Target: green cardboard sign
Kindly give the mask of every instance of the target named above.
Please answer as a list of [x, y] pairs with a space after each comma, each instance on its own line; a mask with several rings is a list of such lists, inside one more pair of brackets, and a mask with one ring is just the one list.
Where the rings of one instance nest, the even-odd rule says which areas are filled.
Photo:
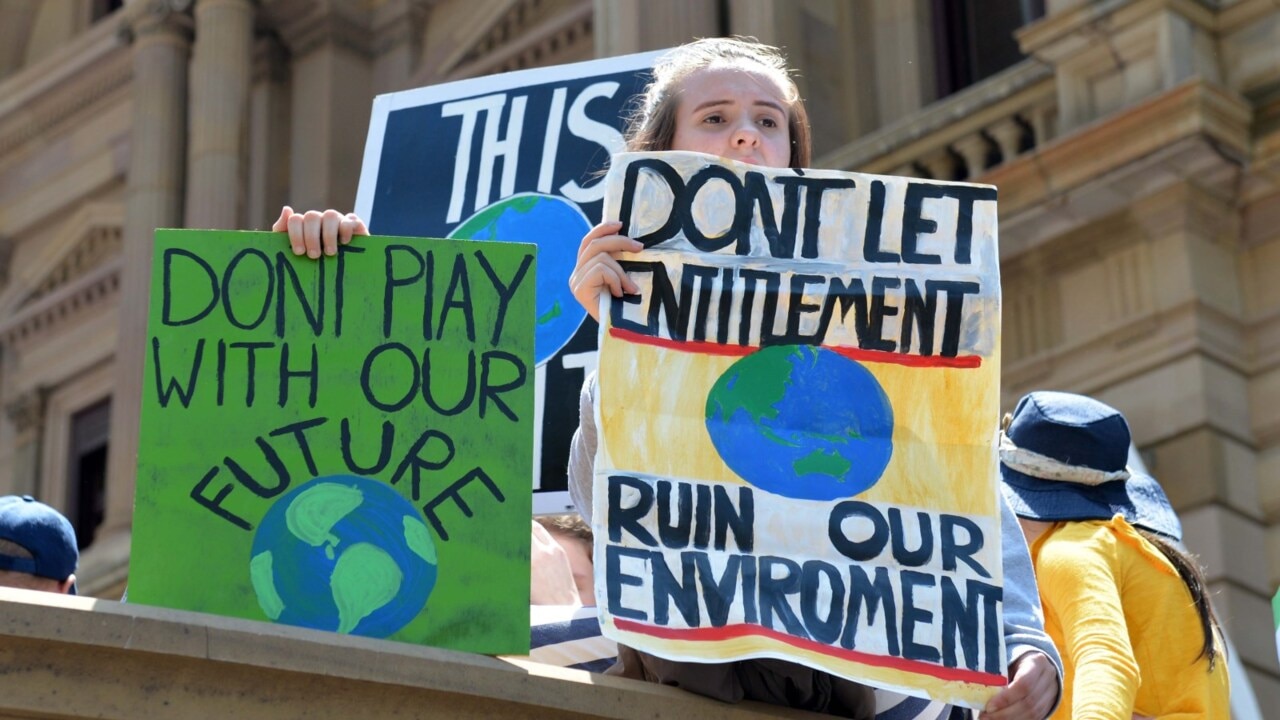
[[360, 238], [329, 259], [295, 258], [281, 234], [161, 229], [156, 232], [129, 588], [130, 601], [492, 654], [527, 652], [534, 381], [534, 245], [382, 237]]

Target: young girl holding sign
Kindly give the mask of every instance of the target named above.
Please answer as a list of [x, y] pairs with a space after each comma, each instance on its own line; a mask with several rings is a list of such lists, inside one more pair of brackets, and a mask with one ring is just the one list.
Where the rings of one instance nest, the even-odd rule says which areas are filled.
[[[628, 131], [628, 151], [680, 150], [701, 152], [762, 166], [803, 168], [810, 164], [811, 153], [808, 122], [803, 102], [779, 50], [755, 42], [735, 39], [705, 39], [686, 44], [660, 59]], [[795, 664], [769, 659], [712, 664], [673, 662], [625, 649], [614, 672], [683, 688], [731, 702], [750, 699], [859, 718], [872, 718], [875, 700], [869, 688]], [[1010, 684], [989, 701], [982, 718], [993, 720], [1042, 720], [1055, 707], [1060, 685], [1059, 659], [1043, 629], [1028, 551], [1013, 514], [1002, 511], [1002, 544], [1004, 551], [1004, 625]], [[605, 221], [591, 230], [583, 239], [570, 284], [576, 298], [594, 318], [599, 316], [599, 293], [606, 290], [616, 297], [639, 290], [618, 264], [617, 254], [640, 250], [640, 243], [617, 233], [621, 223]], [[298, 214], [286, 207], [272, 229], [287, 232], [296, 255], [333, 254], [354, 235], [368, 234], [363, 222], [354, 215], [330, 211]], [[586, 381], [581, 398], [581, 425], [571, 448], [569, 490], [581, 512], [589, 519], [597, 435], [592, 410], [596, 383], [594, 374]], [[893, 705], [892, 718], [938, 718], [947, 709], [939, 704], [909, 699]]]
[[[739, 39], [706, 39], [689, 43], [661, 58], [628, 132], [628, 151], [694, 150], [761, 166], [802, 168], [810, 164], [810, 142], [806, 110], [780, 52], [771, 47]], [[776, 660], [749, 660], [715, 664], [670, 661], [621, 647], [618, 665], [610, 672], [680, 687], [729, 702], [751, 699], [853, 717], [868, 717], [870, 693], [858, 685], [821, 672]], [[982, 718], [1042, 720], [1055, 707], [1061, 678], [1056, 651], [1044, 632], [1027, 548], [1014, 517], [1002, 503], [1002, 539], [1004, 554], [1004, 621], [1011, 682], [985, 707]], [[570, 284], [576, 299], [598, 320], [600, 292], [608, 291], [615, 297], [639, 291], [618, 262], [619, 253], [640, 251], [642, 243], [618, 234], [621, 222], [602, 222], [584, 236]], [[570, 450], [569, 490], [581, 512], [589, 517], [592, 511], [593, 468], [597, 439], [593, 410], [596, 381], [594, 373], [585, 383], [580, 402], [581, 423]], [[944, 708], [934, 703], [927, 713], [908, 712], [908, 702], [896, 705], [893, 717], [938, 717]]]

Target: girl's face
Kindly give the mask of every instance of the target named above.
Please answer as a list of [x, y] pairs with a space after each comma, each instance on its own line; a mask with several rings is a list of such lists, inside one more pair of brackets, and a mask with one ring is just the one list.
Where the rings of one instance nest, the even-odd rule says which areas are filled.
[[742, 162], [771, 167], [788, 167], [790, 159], [790, 136], [788, 124], [788, 104], [781, 88], [767, 76], [746, 70], [730, 68], [708, 68], [694, 72], [682, 81], [679, 93], [672, 150], [703, 152]]

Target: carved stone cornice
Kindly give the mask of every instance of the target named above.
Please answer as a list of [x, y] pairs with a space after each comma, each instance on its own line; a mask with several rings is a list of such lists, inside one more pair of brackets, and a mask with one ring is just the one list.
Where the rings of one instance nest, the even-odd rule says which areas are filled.
[[349, 0], [317, 0], [313, 2], [298, 2], [294, 0], [264, 0], [261, 5], [264, 19], [271, 24], [294, 58], [299, 58], [325, 45], [337, 46], [364, 57], [373, 57], [372, 41], [371, 14], [366, 3]]
[[372, 37], [372, 50], [375, 55], [380, 55], [406, 44], [410, 46], [412, 56], [416, 61], [420, 56], [425, 36], [426, 24], [432, 8], [440, 0], [393, 0], [379, 7], [373, 18]]
[[593, 6], [589, 3], [570, 0], [556, 4], [520, 0], [462, 55], [446, 76], [450, 79], [460, 79], [533, 67], [561, 61], [561, 54], [583, 43], [591, 44], [594, 16]]
[[48, 389], [38, 386], [26, 390], [15, 397], [5, 402], [4, 408], [6, 415], [19, 434], [40, 426], [44, 418], [48, 395]]
[[120, 283], [121, 258], [114, 258], [24, 307], [16, 313], [0, 322], [0, 346], [10, 346], [40, 336], [61, 326], [84, 310], [101, 305], [104, 300], [119, 293]]
[[67, 122], [81, 116], [104, 98], [125, 87], [133, 74], [127, 48], [122, 47], [109, 25], [104, 24], [101, 28], [94, 28], [60, 51], [55, 64], [36, 64], [0, 82], [0, 159], [33, 139], [53, 132]]

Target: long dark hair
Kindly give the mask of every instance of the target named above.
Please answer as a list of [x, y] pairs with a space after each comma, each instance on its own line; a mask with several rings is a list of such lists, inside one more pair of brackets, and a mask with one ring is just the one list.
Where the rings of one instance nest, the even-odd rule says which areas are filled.
[[1194, 558], [1160, 535], [1139, 527], [1135, 527], [1139, 534], [1159, 550], [1173, 566], [1189, 591], [1198, 615], [1204, 639], [1201, 651], [1196, 659], [1207, 658], [1210, 672], [1214, 669], [1218, 654], [1216, 639], [1221, 633], [1220, 625], [1211, 603], [1201, 567]]

